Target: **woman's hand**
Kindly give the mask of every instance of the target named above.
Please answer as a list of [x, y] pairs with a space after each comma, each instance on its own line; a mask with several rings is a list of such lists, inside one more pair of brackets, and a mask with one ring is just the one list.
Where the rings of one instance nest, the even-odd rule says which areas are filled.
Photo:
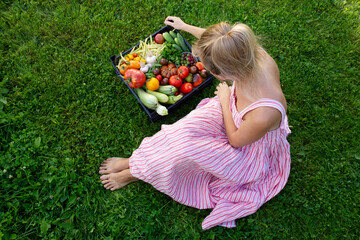
[[214, 91], [214, 93], [219, 97], [220, 101], [221, 104], [223, 108], [228, 108], [230, 101], [231, 90], [227, 83], [223, 82], [217, 86], [215, 93]]
[[179, 30], [183, 30], [186, 25], [186, 23], [185, 23], [178, 17], [172, 16], [168, 16], [165, 20], [164, 24], [167, 25], [168, 25], [174, 28]]

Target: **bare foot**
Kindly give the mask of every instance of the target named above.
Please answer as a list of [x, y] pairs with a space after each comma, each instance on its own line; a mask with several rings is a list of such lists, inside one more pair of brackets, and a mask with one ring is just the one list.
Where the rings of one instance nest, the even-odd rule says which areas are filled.
[[129, 168], [129, 159], [127, 158], [119, 158], [113, 157], [115, 158], [111, 158], [107, 159], [101, 164], [99, 172], [101, 174], [106, 174], [119, 172], [121, 171]]
[[101, 176], [100, 178], [102, 181], [102, 183], [106, 189], [113, 191], [121, 188], [132, 182], [139, 180], [131, 175], [129, 168], [120, 172], [112, 173], [105, 175]]

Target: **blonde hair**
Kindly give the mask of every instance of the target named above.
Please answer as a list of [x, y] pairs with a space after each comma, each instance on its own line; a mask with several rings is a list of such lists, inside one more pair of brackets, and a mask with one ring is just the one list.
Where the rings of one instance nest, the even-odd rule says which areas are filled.
[[257, 42], [256, 37], [251, 29], [246, 24], [238, 23], [232, 26], [226, 22], [222, 22], [208, 27], [195, 44], [193, 48], [193, 53], [200, 58], [206, 69], [207, 69], [214, 74], [233, 78], [241, 83], [245, 83], [248, 78], [255, 73], [258, 67], [261, 55], [261, 47]]

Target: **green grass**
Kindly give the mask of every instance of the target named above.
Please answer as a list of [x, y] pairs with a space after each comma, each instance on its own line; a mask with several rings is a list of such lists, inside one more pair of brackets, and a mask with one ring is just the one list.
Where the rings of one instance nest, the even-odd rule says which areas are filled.
[[[358, 239], [359, 231], [360, 182], [359, 173], [360, 100], [359, 1], [290, 1], [181, 1], [90, 1], [82, 3], [75, 1], [5, 1], [0, 1], [0, 171], [0, 239], [85, 239], [273, 239]], [[260, 36], [262, 44], [278, 63], [284, 93], [288, 101], [288, 115], [292, 133], [288, 139], [291, 145], [292, 169], [287, 185], [281, 193], [263, 206], [254, 214], [236, 221], [237, 227], [232, 229], [215, 227], [207, 231], [201, 231], [201, 223], [211, 210], [199, 210], [181, 205], [146, 183], [138, 182], [114, 192], [104, 189], [99, 181], [98, 166], [104, 159], [114, 156], [128, 157], [140, 144], [143, 138], [155, 134], [163, 124], [170, 124], [186, 115], [205, 97], [212, 97], [217, 81], [190, 99], [178, 109], [159, 122], [151, 123], [136, 101], [116, 75], [109, 59], [113, 55], [117, 55], [164, 26], [163, 21], [168, 14], [181, 17], [188, 23], [203, 27], [222, 21], [245, 22]], [[183, 34], [191, 44], [195, 39], [188, 34]]]

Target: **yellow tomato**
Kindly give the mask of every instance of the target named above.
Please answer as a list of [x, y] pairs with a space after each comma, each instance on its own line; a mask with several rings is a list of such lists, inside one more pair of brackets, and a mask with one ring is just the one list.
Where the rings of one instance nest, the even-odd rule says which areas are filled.
[[158, 89], [159, 87], [159, 80], [155, 78], [151, 78], [148, 82], [147, 80], [146, 86], [148, 90], [154, 91]]
[[145, 59], [141, 59], [140, 61], [146, 63], [146, 60]]
[[128, 58], [131, 60], [135, 59], [133, 58], [135, 57], [131, 54], [128, 54]]
[[136, 57], [132, 60], [139, 61], [142, 59], [140, 57]]

